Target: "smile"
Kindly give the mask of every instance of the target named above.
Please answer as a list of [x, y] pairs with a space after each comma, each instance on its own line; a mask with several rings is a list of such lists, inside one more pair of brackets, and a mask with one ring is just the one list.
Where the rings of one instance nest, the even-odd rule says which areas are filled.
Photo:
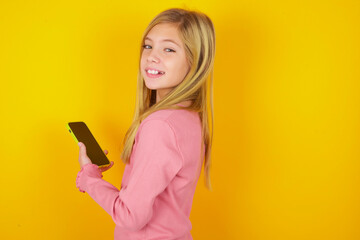
[[160, 77], [165, 74], [165, 72], [152, 69], [146, 69], [145, 72], [146, 70], [146, 75], [151, 78], [156, 78]]

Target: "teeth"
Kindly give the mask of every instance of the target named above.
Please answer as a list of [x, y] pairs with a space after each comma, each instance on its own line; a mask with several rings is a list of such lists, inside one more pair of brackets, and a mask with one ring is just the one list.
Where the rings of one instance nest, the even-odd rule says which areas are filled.
[[158, 71], [154, 70], [148, 70], [148, 73], [153, 74], [158, 74]]
[[159, 72], [155, 70], [148, 70], [147, 72], [151, 74], [156, 74], [161, 73], [163, 72]]

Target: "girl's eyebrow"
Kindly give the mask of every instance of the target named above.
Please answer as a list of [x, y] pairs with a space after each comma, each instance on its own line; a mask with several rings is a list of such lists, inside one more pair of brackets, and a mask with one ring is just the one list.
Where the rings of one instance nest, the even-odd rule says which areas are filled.
[[[180, 45], [173, 40], [171, 39], [163, 39], [162, 41], [172, 42], [173, 43], [179, 47], [180, 49]], [[149, 40], [152, 41], [152, 39], [148, 37], [146, 37], [145, 40]]]

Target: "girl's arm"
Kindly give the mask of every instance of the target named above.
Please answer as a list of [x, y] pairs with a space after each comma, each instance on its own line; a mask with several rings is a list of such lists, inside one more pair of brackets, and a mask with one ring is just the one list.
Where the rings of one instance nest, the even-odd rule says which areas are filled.
[[128, 184], [119, 191], [116, 187], [102, 179], [102, 174], [97, 165], [93, 164], [85, 164], [77, 175], [77, 185], [80, 191], [86, 192], [109, 214], [110, 214], [116, 225], [134, 231], [140, 230], [149, 222], [153, 214], [153, 206], [155, 199], [168, 185], [182, 167], [183, 163], [182, 155], [179, 150], [175, 134], [170, 124], [165, 120], [156, 119], [146, 120], [139, 129], [138, 142], [135, 142], [131, 159], [133, 166], [128, 180]]

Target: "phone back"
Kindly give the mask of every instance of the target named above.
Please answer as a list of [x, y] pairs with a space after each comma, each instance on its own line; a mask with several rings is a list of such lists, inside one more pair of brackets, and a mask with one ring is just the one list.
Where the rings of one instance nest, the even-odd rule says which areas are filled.
[[84, 143], [86, 147], [87, 155], [91, 160], [93, 164], [103, 167], [110, 165], [110, 161], [107, 158], [105, 154], [87, 126], [84, 122], [70, 122], [66, 125], [69, 131], [70, 132], [77, 143], [80, 142]]

